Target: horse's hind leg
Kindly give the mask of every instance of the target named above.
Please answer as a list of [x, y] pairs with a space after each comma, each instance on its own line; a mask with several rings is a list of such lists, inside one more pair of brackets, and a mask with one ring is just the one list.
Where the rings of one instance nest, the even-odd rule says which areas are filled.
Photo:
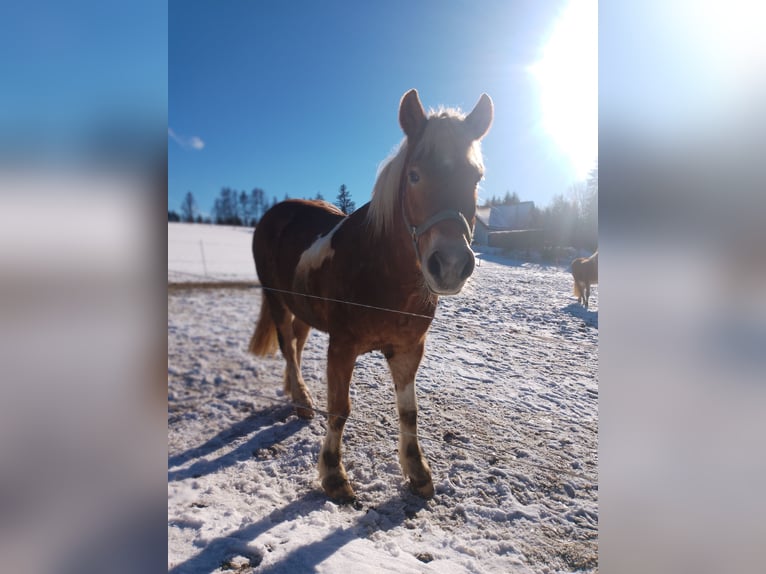
[[296, 414], [302, 418], [310, 418], [314, 416], [311, 396], [302, 377], [300, 369], [300, 352], [308, 334], [308, 325], [304, 333], [300, 328], [297, 335], [294, 326], [294, 317], [285, 307], [273, 305], [272, 312], [276, 326], [280, 349], [286, 362], [284, 374], [284, 391], [289, 394], [296, 407]]
[[349, 391], [351, 378], [356, 357], [350, 346], [340, 345], [331, 338], [329, 345], [327, 367], [328, 401], [328, 415], [327, 433], [319, 457], [319, 474], [323, 489], [330, 498], [340, 502], [346, 502], [354, 499], [355, 495], [350, 485], [347, 474], [341, 459], [341, 441], [343, 430], [351, 409]]
[[589, 306], [590, 287], [590, 283], [586, 282], [584, 284], [584, 305], [587, 310]]
[[310, 326], [296, 317], [293, 320], [293, 330], [296, 340], [297, 363], [299, 368], [301, 367], [302, 351], [310, 331]]
[[405, 476], [410, 479], [410, 486], [415, 493], [425, 498], [431, 498], [434, 494], [434, 488], [430, 468], [423, 455], [417, 439], [417, 405], [415, 393], [415, 376], [424, 351], [423, 343], [412, 349], [402, 350], [396, 350], [386, 355], [395, 385], [400, 428], [399, 453], [399, 458], [402, 470]]

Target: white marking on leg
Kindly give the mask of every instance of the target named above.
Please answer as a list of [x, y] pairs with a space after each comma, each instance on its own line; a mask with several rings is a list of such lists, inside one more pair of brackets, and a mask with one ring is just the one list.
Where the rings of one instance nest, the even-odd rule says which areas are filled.
[[328, 468], [325, 462], [325, 453], [332, 453], [337, 455], [339, 466], [341, 466], [340, 461], [341, 431], [334, 430], [328, 426], [328, 428], [319, 457], [319, 463], [318, 465], [320, 478], [325, 478], [329, 470], [338, 468], [336, 467]]
[[418, 445], [416, 420], [417, 412], [417, 407], [414, 382], [408, 384], [402, 389], [397, 391], [397, 406], [399, 414], [399, 447], [398, 451], [400, 463], [403, 473], [407, 476], [411, 476], [411, 466], [414, 461], [410, 460], [411, 452], [408, 456], [409, 446], [413, 444]]
[[397, 406], [400, 412], [405, 412], [416, 411], [417, 407], [414, 382], [406, 385], [401, 390], [397, 390], [396, 394], [397, 400]]

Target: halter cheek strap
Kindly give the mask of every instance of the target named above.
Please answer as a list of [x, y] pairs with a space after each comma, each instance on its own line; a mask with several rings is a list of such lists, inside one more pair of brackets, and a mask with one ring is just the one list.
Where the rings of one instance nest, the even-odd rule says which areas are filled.
[[419, 225], [415, 226], [410, 224], [403, 201], [402, 202], [402, 214], [406, 225], [410, 233], [417, 259], [421, 259], [418, 246], [418, 239], [429, 229], [441, 221], [450, 220], [458, 221], [461, 225], [463, 234], [470, 247], [473, 237], [472, 230], [466, 219], [461, 212], [454, 210], [443, 210], [431, 216]]

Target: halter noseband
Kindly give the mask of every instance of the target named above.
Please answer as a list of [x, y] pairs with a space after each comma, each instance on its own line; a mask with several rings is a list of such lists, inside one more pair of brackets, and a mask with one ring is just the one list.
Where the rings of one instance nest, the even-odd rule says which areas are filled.
[[401, 193], [401, 205], [404, 222], [410, 234], [415, 251], [416, 257], [420, 261], [420, 255], [418, 245], [418, 239], [429, 229], [441, 221], [450, 220], [454, 220], [459, 222], [462, 228], [462, 232], [467, 241], [469, 246], [472, 242], [473, 234], [469, 224], [464, 216], [460, 211], [452, 209], [443, 210], [429, 217], [419, 225], [412, 225], [408, 219], [404, 203], [404, 193]]

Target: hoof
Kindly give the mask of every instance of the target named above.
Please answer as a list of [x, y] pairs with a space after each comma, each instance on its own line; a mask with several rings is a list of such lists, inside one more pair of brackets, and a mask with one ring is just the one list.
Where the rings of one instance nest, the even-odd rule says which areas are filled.
[[314, 412], [312, 408], [300, 407], [296, 407], [295, 410], [296, 413], [299, 418], [308, 420], [314, 418]]
[[427, 479], [423, 480], [417, 482], [413, 480], [410, 481], [410, 489], [417, 495], [425, 499], [429, 499], [433, 498], [435, 491], [432, 480], [429, 476]]
[[355, 494], [348, 480], [344, 477], [338, 474], [327, 477], [322, 480], [322, 486], [327, 496], [334, 501], [341, 504], [352, 503], [356, 500]]

